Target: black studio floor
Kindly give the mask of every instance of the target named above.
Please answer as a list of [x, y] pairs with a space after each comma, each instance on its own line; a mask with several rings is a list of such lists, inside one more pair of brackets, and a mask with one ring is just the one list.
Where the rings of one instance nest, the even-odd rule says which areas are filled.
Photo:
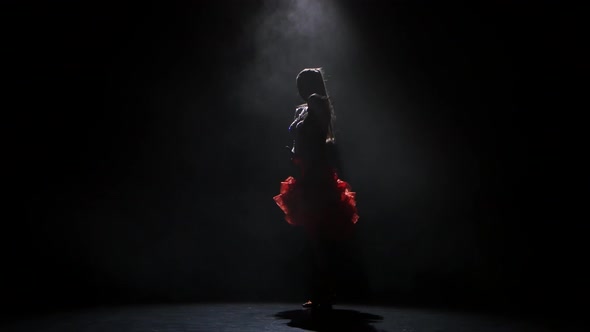
[[220, 304], [209, 304], [155, 305], [99, 308], [44, 315], [35, 315], [25, 319], [15, 320], [0, 327], [1, 332], [67, 332], [71, 331], [82, 332], [116, 331], [127, 332], [145, 331], [158, 332], [197, 331], [350, 331], [362, 332], [375, 331], [402, 332], [457, 332], [461, 331], [490, 332], [504, 331], [508, 332], [525, 331], [582, 331], [577, 327], [555, 324], [545, 324], [524, 319], [478, 314], [463, 314], [454, 312], [420, 309], [411, 309], [396, 307], [349, 305], [336, 306], [328, 316], [312, 317], [309, 311], [300, 309], [296, 304], [278, 303], [234, 303]]

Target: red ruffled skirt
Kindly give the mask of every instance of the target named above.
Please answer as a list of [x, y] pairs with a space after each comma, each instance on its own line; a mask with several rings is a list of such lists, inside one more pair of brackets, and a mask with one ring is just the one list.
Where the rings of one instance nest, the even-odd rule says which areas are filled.
[[316, 183], [311, 184], [305, 180], [299, 181], [291, 176], [281, 182], [280, 193], [272, 198], [285, 214], [285, 219], [290, 225], [303, 226], [308, 234], [313, 237], [321, 237], [334, 240], [340, 240], [350, 236], [359, 218], [357, 212], [355, 194], [348, 183], [338, 178], [336, 173], [332, 173], [330, 181], [324, 181], [320, 184]]

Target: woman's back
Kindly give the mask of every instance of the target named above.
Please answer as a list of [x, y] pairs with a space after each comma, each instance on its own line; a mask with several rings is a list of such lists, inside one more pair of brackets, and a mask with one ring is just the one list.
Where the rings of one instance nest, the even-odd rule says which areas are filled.
[[330, 123], [330, 113], [329, 102], [326, 97], [314, 94], [309, 98], [308, 103], [297, 108], [295, 115], [295, 119], [289, 128], [293, 136], [294, 145], [293, 150], [295, 162], [301, 169], [304, 175], [313, 172], [322, 171], [327, 168], [330, 169], [332, 166], [328, 157], [327, 138], [328, 127]]

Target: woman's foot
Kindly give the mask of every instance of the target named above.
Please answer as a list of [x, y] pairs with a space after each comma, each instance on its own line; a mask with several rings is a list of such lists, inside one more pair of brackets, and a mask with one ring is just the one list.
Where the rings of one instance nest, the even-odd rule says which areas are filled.
[[332, 304], [328, 302], [324, 303], [321, 303], [313, 302], [310, 300], [302, 304], [302, 307], [307, 309], [310, 308], [313, 310], [318, 311], [328, 311], [332, 310]]
[[311, 300], [309, 300], [301, 305], [303, 306], [301, 307], [306, 308], [313, 308], [314, 306], [314, 302], [313, 304]]

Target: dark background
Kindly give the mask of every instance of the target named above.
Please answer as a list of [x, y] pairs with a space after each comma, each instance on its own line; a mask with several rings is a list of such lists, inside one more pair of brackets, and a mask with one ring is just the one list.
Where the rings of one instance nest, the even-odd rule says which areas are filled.
[[438, 306], [534, 313], [576, 309], [575, 299], [587, 298], [588, 201], [586, 100], [588, 59], [582, 8], [555, 1], [493, 1], [483, 3], [386, 1], [191, 1], [133, 4], [98, 1], [2, 2], [2, 131], [5, 199], [2, 220], [0, 289], [4, 314], [112, 304], [189, 301], [305, 301], [304, 234], [288, 225], [272, 200], [282, 180], [292, 172], [284, 146], [290, 144], [287, 128], [298, 100], [294, 81], [302, 67], [324, 67], [336, 113], [337, 138], [344, 165], [343, 175], [357, 193], [360, 218], [344, 301], [403, 305]]

